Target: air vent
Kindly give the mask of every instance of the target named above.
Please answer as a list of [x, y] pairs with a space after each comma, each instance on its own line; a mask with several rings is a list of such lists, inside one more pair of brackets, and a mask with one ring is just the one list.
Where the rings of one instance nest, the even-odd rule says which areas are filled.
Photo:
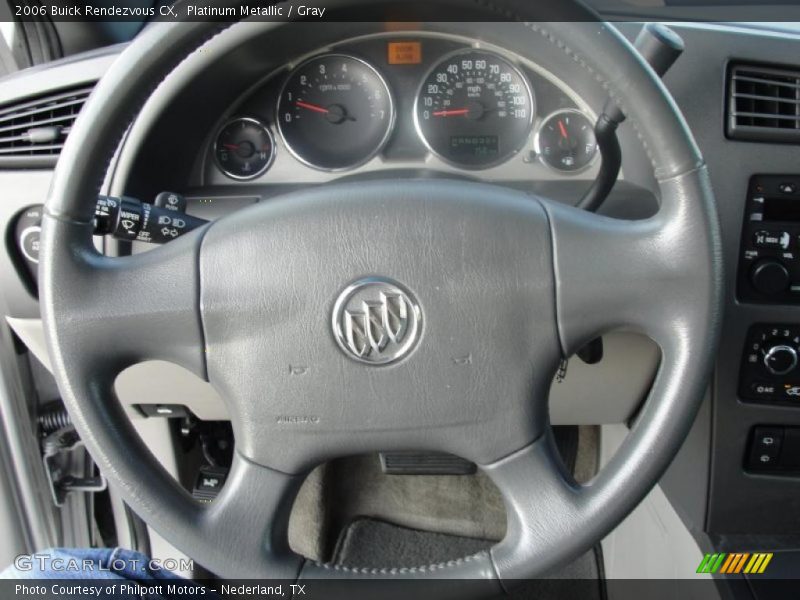
[[728, 134], [731, 138], [755, 141], [800, 142], [800, 69], [795, 70], [743, 65], [732, 66], [730, 73], [728, 107]]
[[0, 108], [0, 162], [13, 161], [13, 164], [42, 164], [53, 163], [60, 152], [78, 114], [94, 86], [87, 86], [49, 94], [34, 99]]

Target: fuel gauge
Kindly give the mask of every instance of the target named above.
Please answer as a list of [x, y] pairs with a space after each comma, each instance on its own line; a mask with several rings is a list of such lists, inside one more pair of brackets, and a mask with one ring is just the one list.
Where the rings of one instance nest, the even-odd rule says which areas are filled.
[[553, 113], [542, 121], [535, 138], [535, 149], [542, 162], [554, 169], [564, 172], [579, 172], [591, 164], [597, 154], [597, 143], [595, 137], [593, 124], [585, 114], [575, 109], [565, 109]]
[[266, 125], [255, 119], [247, 117], [240, 117], [226, 123], [220, 131], [217, 137], [214, 150], [217, 164], [225, 174], [234, 179], [243, 180], [252, 179], [262, 174], [271, 164], [274, 157], [275, 147], [272, 136]]

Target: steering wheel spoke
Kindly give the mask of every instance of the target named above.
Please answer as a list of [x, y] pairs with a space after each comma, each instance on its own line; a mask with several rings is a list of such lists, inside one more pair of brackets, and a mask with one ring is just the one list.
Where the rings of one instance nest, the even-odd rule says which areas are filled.
[[[688, 196], [702, 198], [709, 193], [704, 169], [661, 182], [662, 207], [655, 216], [645, 220], [634, 221], [615, 219], [586, 212], [559, 203], [544, 201], [552, 227], [558, 320], [562, 345], [566, 354], [573, 353], [589, 340], [612, 329], [625, 328], [641, 331], [659, 343], [689, 325], [690, 315], [700, 308], [687, 301], [687, 295], [698, 282], [714, 283], [714, 269], [705, 261], [697, 261], [696, 248], [713, 248], [713, 238], [708, 221], [697, 222], [698, 211], [686, 211], [681, 197]], [[698, 290], [703, 295], [708, 290]]]
[[526, 578], [532, 563], [544, 572], [566, 559], [554, 549], [565, 546], [559, 542], [572, 534], [573, 517], [578, 513], [584, 490], [565, 469], [549, 431], [535, 442], [513, 454], [485, 467], [485, 471], [499, 488], [505, 499], [507, 518], [507, 533], [505, 538], [491, 550], [492, 559], [500, 579], [506, 581]]
[[73, 347], [80, 348], [80, 354], [95, 370], [116, 373], [133, 363], [149, 359], [161, 359], [179, 364], [204, 377], [204, 348], [199, 313], [199, 289], [197, 261], [200, 233], [193, 233], [152, 251], [125, 257], [108, 257], [97, 253], [85, 236], [87, 226], [73, 223], [66, 225], [49, 214], [44, 221], [44, 229], [51, 229], [55, 243], [70, 248], [67, 252], [49, 254], [42, 266], [47, 278], [52, 271], [60, 283], [55, 293], [43, 288], [43, 300], [58, 318], [49, 322], [51, 334], [69, 340]]
[[227, 576], [251, 579], [259, 577], [296, 580], [304, 558], [293, 553], [288, 544], [288, 526], [291, 509], [298, 491], [304, 479], [304, 475], [289, 475], [249, 461], [236, 451], [231, 469], [221, 493], [207, 508], [203, 517], [204, 534], [215, 541], [211, 563], [235, 556], [237, 560], [230, 568]]

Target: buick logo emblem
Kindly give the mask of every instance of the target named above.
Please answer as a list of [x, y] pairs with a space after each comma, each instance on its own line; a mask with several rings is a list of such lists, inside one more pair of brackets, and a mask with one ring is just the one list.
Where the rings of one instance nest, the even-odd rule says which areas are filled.
[[374, 277], [360, 280], [348, 286], [339, 296], [333, 309], [332, 322], [334, 336], [338, 344], [347, 355], [358, 361], [371, 364], [388, 364], [405, 356], [413, 349], [421, 332], [422, 317], [420, 308], [411, 292], [398, 283], [388, 279]]

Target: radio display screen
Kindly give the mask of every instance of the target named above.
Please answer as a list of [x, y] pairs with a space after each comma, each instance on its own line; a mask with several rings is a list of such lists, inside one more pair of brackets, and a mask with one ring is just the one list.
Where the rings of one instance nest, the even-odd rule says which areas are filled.
[[764, 200], [763, 213], [765, 221], [779, 221], [800, 222], [800, 199], [788, 197], [766, 197]]

